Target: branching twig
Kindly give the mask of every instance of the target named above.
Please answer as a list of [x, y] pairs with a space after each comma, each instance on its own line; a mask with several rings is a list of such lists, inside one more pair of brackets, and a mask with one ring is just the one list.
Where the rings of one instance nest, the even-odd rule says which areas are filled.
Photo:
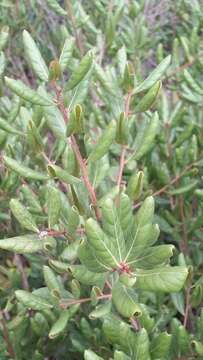
[[29, 285], [26, 273], [24, 269], [24, 268], [22, 260], [21, 255], [17, 254], [15, 254], [14, 257], [14, 262], [16, 265], [20, 273], [21, 277], [22, 285], [23, 289], [28, 290], [29, 290]]
[[94, 188], [89, 179], [86, 165], [81, 155], [78, 145], [74, 136], [72, 135], [70, 138], [70, 142], [73, 150], [76, 156], [78, 163], [79, 163], [82, 174], [83, 180], [87, 189], [89, 193], [90, 198], [95, 211], [95, 214], [97, 218], [97, 220], [100, 220], [100, 212], [98, 207], [97, 206], [97, 199], [96, 194]]
[[189, 284], [188, 286], [185, 293], [186, 302], [184, 314], [184, 320], [183, 325], [186, 329], [187, 325], [189, 316], [190, 306], [190, 293], [191, 287]]
[[0, 321], [2, 325], [3, 337], [6, 344], [7, 350], [9, 354], [9, 355], [12, 359], [16, 359], [15, 354], [12, 344], [10, 340], [8, 331], [6, 321], [4, 317], [4, 314], [1, 310], [1, 319]]
[[[62, 308], [66, 308], [73, 305], [78, 304], [80, 304], [88, 302], [92, 300], [92, 298], [90, 297], [88, 298], [76, 299], [67, 301], [66, 303], [66, 301], [62, 301], [60, 305]], [[113, 294], [105, 294], [97, 296], [98, 301], [99, 300], [106, 299], [111, 299], [112, 295]]]
[[[156, 196], [160, 195], [166, 191], [169, 187], [175, 183], [191, 169], [194, 165], [194, 163], [192, 163], [185, 167], [185, 169], [179, 174], [175, 177], [167, 184], [158, 190], [153, 193], [152, 196]], [[134, 210], [135, 209], [139, 207], [143, 203], [141, 202], [138, 203], [133, 206]]]
[[70, 2], [70, 0], [66, 0], [66, 4], [67, 12], [70, 18], [72, 24], [73, 30], [77, 45], [79, 49], [81, 55], [85, 54], [84, 53], [84, 49], [82, 41], [78, 31], [77, 28], [76, 20], [73, 14], [72, 8]]
[[[95, 211], [95, 213], [97, 220], [100, 220], [100, 213], [99, 209], [97, 205], [97, 199], [96, 194], [94, 188], [89, 179], [88, 174], [87, 168], [85, 162], [82, 157], [80, 150], [75, 137], [73, 134], [70, 138], [70, 144], [73, 150], [81, 170], [83, 180], [86, 187], [89, 193], [90, 198]], [[61, 95], [62, 90], [58, 87], [54, 81], [53, 80], [52, 85], [52, 86], [56, 94], [57, 99], [57, 105], [63, 116], [65, 122], [67, 123], [69, 118], [68, 114], [66, 109], [62, 98]]]

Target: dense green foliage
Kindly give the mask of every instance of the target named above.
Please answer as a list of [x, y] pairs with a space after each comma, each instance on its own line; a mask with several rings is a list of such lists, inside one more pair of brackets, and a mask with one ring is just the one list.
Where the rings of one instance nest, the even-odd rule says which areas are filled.
[[16, 1], [2, 0], [0, 4], [0, 144], [1, 155], [0, 196], [1, 241], [0, 248], [0, 360], [86, 359], [153, 360], [203, 359], [203, 277], [202, 273], [203, 255], [203, 190], [202, 183], [203, 169], [202, 81], [203, 59], [203, 5], [200, 0], [191, 1], [183, 0], [173, 1], [77, 0], [22, 0]]

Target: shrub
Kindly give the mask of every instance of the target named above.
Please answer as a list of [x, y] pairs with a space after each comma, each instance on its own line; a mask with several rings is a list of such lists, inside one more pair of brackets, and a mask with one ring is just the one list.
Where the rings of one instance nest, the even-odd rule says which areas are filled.
[[[116, 1], [110, 5], [107, 1], [75, 2], [66, 1], [64, 5], [54, 0], [47, 0], [45, 5], [33, 0], [33, 15], [43, 12], [57, 26], [51, 41], [49, 32], [45, 33], [47, 41], [43, 46], [39, 35], [32, 33], [29, 18], [32, 12], [28, 12], [23, 31], [19, 47], [24, 49], [25, 57], [22, 61], [22, 74], [13, 72], [16, 67], [11, 55], [11, 67], [6, 62], [8, 50], [12, 51], [14, 44], [9, 42], [9, 28], [3, 27], [0, 34], [0, 73], [2, 85], [2, 96], [0, 100], [0, 140], [2, 164], [1, 181], [1, 207], [2, 231], [0, 243], [1, 253], [1, 331], [2, 359], [45, 359], [136, 359], [143, 360], [156, 359], [201, 358], [203, 351], [202, 311], [201, 306], [203, 291], [201, 272], [202, 256], [202, 191], [201, 187], [202, 167], [202, 147], [201, 102], [203, 89], [198, 78], [202, 68], [201, 51], [201, 6], [197, 4], [192, 9], [187, 2], [178, 1], [176, 11], [169, 5], [166, 11], [177, 20], [177, 36], [173, 41], [167, 23], [161, 23], [153, 30], [148, 11], [155, 9], [146, 2], [132, 2]], [[17, 24], [27, 3], [22, 2]], [[191, 34], [191, 22], [197, 24]], [[183, 17], [185, 23], [181, 24], [177, 17]], [[165, 31], [166, 39], [162, 38], [161, 30]]]

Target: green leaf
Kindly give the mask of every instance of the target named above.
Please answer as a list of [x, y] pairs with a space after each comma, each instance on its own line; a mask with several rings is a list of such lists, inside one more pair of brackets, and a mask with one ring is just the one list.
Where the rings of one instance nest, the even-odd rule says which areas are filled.
[[103, 358], [99, 356], [94, 352], [90, 350], [85, 350], [84, 355], [84, 360], [104, 360]]
[[[50, 236], [45, 236], [44, 238], [43, 236], [43, 241], [44, 245], [43, 246], [44, 250], [48, 252], [51, 251], [55, 250], [56, 248], [57, 243], [56, 242], [55, 238], [54, 238]], [[46, 230], [45, 233], [46, 235]]]
[[198, 355], [203, 356], [203, 344], [199, 341], [192, 341], [192, 344], [194, 348]]
[[136, 253], [135, 251], [134, 258], [132, 261], [128, 261], [128, 265], [134, 269], [138, 268], [145, 269], [151, 269], [154, 267], [167, 263], [171, 256], [173, 256], [173, 252], [175, 248], [173, 245], [161, 245], [159, 246], [151, 247], [144, 250], [140, 254], [138, 253], [136, 257]]
[[22, 227], [26, 228], [27, 229], [38, 233], [39, 231], [37, 226], [33, 218], [32, 214], [30, 214], [28, 210], [16, 199], [11, 199], [9, 204], [12, 212], [16, 219], [18, 220]]
[[0, 35], [0, 51], [2, 51], [5, 47], [7, 43], [9, 36], [9, 28], [8, 26], [4, 26], [1, 28]]
[[136, 337], [135, 333], [132, 332], [131, 329], [130, 325], [123, 321], [119, 318], [112, 314], [110, 314], [105, 317], [103, 324], [103, 331], [107, 341], [116, 346], [120, 345], [122, 349], [128, 353], [132, 353], [132, 346], [136, 341]]
[[116, 140], [116, 142], [123, 145], [127, 145], [128, 141], [128, 135], [129, 137], [128, 130], [128, 121], [126, 120], [124, 112], [123, 111], [120, 115], [117, 125]]
[[149, 347], [149, 340], [147, 332], [144, 328], [142, 329], [141, 329], [137, 335], [137, 337], [136, 341], [134, 345], [133, 354], [133, 359], [136, 360], [150, 360]]
[[60, 56], [59, 61], [60, 66], [62, 71], [66, 70], [68, 64], [71, 59], [73, 51], [75, 41], [73, 37], [70, 37], [65, 40]]
[[183, 73], [184, 78], [192, 90], [197, 93], [201, 95], [203, 95], [203, 90], [198, 84], [187, 69], [185, 69], [184, 68]]
[[75, 234], [75, 232], [78, 226], [79, 226], [80, 220], [78, 209], [74, 206], [72, 206], [68, 214], [67, 222], [67, 226], [69, 234]]
[[124, 353], [121, 351], [116, 350], [114, 354], [114, 360], [130, 360], [130, 357], [129, 357]]
[[24, 200], [25, 200], [29, 207], [36, 209], [37, 212], [41, 212], [42, 210], [39, 199], [38, 198], [34, 191], [28, 186], [24, 184], [23, 184], [20, 190], [22, 192]]
[[75, 241], [71, 243], [67, 246], [65, 247], [63, 251], [60, 255], [61, 260], [64, 261], [70, 262], [76, 260], [77, 256], [78, 249], [80, 244], [80, 242], [79, 240], [75, 240]]
[[68, 137], [72, 135], [73, 134], [80, 134], [84, 133], [84, 131], [83, 110], [81, 106], [82, 105], [77, 104], [73, 109], [70, 114], [70, 117], [67, 126], [67, 131], [66, 133]]
[[53, 105], [53, 102], [50, 100], [42, 96], [38, 93], [35, 91], [31, 89], [20, 80], [16, 80], [6, 77], [5, 78], [5, 82], [9, 89], [20, 97], [29, 102], [33, 104], [44, 106], [48, 106]]
[[24, 46], [25, 54], [29, 63], [32, 67], [36, 75], [43, 81], [47, 81], [48, 79], [48, 69], [37, 46], [35, 42], [31, 36], [28, 31], [24, 30], [23, 33], [23, 42]]
[[203, 284], [195, 284], [194, 288], [193, 288], [190, 301], [191, 307], [195, 308], [201, 304], [203, 297]]
[[104, 317], [108, 314], [110, 313], [111, 309], [112, 306], [111, 301], [106, 301], [106, 302], [95, 307], [95, 309], [89, 314], [89, 318], [93, 320]]
[[47, 266], [43, 266], [43, 272], [45, 283], [47, 287], [53, 296], [58, 297], [60, 297], [60, 291], [61, 293], [60, 285], [59, 281], [57, 279], [55, 274], [52, 269]]
[[42, 152], [44, 148], [44, 146], [43, 141], [38, 129], [35, 124], [32, 120], [29, 120], [27, 128], [27, 141], [29, 145], [34, 152]]
[[15, 290], [15, 295], [19, 302], [20, 301], [26, 308], [31, 309], [38, 311], [46, 310], [49, 309], [53, 308], [53, 305], [49, 302], [43, 298], [39, 296], [33, 294], [27, 291], [23, 290], [17, 290], [16, 292]]
[[12, 124], [11, 126], [7, 121], [2, 118], [0, 118], [0, 129], [1, 129], [7, 132], [12, 134], [17, 135], [23, 136], [23, 132], [19, 131], [16, 129], [15, 128]]
[[151, 270], [144, 270], [138, 269], [133, 273], [137, 278], [136, 287], [141, 289], [150, 291], [171, 292], [176, 292], [180, 291], [184, 284], [188, 275], [188, 271], [186, 267], [180, 266], [176, 266], [172, 267], [168, 266], [164, 267], [155, 268]]
[[144, 172], [143, 171], [139, 171], [138, 173], [131, 175], [130, 179], [129, 179], [127, 187], [126, 192], [130, 198], [130, 199], [135, 201], [138, 200], [141, 195], [143, 187], [144, 176]]
[[6, 60], [5, 56], [3, 52], [0, 52], [0, 77], [1, 79], [2, 75], [4, 72], [6, 64]]
[[49, 264], [54, 270], [55, 271], [60, 274], [62, 274], [69, 271], [69, 264], [67, 264], [67, 263], [56, 260], [51, 260], [50, 258], [49, 263]]
[[128, 196], [122, 192], [120, 195], [119, 201], [119, 205], [117, 210], [121, 227], [124, 235], [125, 239], [131, 238], [132, 233], [135, 223], [135, 218], [132, 211], [132, 203]]
[[150, 316], [150, 309], [144, 304], [139, 303], [139, 305], [142, 311], [142, 314], [139, 318], [139, 322], [142, 327], [146, 329], [149, 334], [153, 329], [155, 325], [155, 320], [154, 316]]
[[112, 86], [112, 82], [111, 81], [102, 68], [99, 64], [95, 63], [94, 66], [94, 70], [96, 79], [98, 80], [101, 85], [105, 90], [107, 92], [114, 96], [115, 96], [115, 92]]
[[55, 106], [51, 106], [44, 108], [44, 113], [47, 123], [48, 126], [51, 130], [56, 138], [63, 139], [65, 139], [66, 130], [66, 126], [62, 115], [58, 108]]
[[58, 337], [60, 335], [64, 333], [67, 326], [67, 324], [70, 318], [70, 313], [69, 309], [67, 310], [62, 311], [59, 317], [55, 323], [53, 324], [49, 333], [49, 337], [50, 339], [54, 339]]
[[135, 112], [144, 112], [148, 110], [154, 103], [160, 91], [161, 87], [161, 82], [159, 81], [155, 83], [145, 95], [139, 102], [137, 106], [135, 108]]
[[125, 244], [125, 240], [122, 228], [120, 224], [118, 213], [115, 205], [113, 200], [111, 199], [105, 199], [107, 200], [103, 202], [102, 207], [103, 231], [111, 238], [112, 245], [113, 243], [114, 245], [115, 250], [114, 254], [121, 262], [126, 252]]
[[94, 162], [97, 160], [98, 160], [104, 156], [108, 151], [115, 139], [117, 126], [115, 120], [112, 120], [107, 127], [99, 139], [96, 145], [90, 154], [88, 160], [90, 162]]
[[78, 249], [78, 256], [81, 262], [89, 271], [94, 272], [98, 272], [98, 273], [107, 271], [106, 266], [101, 263], [97, 259], [94, 255], [94, 250], [90, 248], [87, 241], [83, 240], [82, 240]]
[[178, 343], [180, 351], [181, 354], [185, 354], [186, 356], [190, 350], [190, 337], [188, 332], [184, 326], [183, 325], [179, 325], [178, 330]]
[[150, 120], [146, 125], [142, 134], [142, 136], [139, 135], [139, 131], [135, 141], [136, 141], [136, 143], [135, 150], [133, 154], [130, 158], [129, 160], [139, 160], [150, 151], [154, 144], [155, 137], [158, 133], [159, 127], [159, 117], [157, 112], [155, 112], [152, 116]]
[[171, 60], [171, 55], [169, 55], [164, 59], [162, 61], [150, 74], [135, 90], [134, 93], [137, 94], [148, 89], [154, 85], [163, 75], [167, 69], [170, 64]]
[[98, 224], [95, 220], [90, 218], [86, 222], [85, 226], [87, 237], [88, 243], [94, 255], [94, 256], [101, 265], [102, 266], [106, 269], [106, 271], [110, 270], [115, 267], [119, 266], [119, 259], [117, 260], [114, 254], [118, 252], [117, 251], [114, 245], [111, 240], [107, 237]]
[[61, 205], [61, 198], [59, 190], [54, 187], [49, 186], [48, 195], [48, 225], [51, 230], [53, 228], [55, 224], [57, 224], [60, 217]]
[[129, 263], [130, 261], [134, 261], [134, 259], [140, 256], [142, 256], [144, 249], [152, 245], [156, 242], [158, 238], [160, 233], [159, 228], [157, 224], [146, 224], [148, 225], [140, 226], [138, 224], [137, 230], [136, 228], [135, 233], [130, 235], [127, 244], [127, 254], [125, 258], [125, 261]]
[[182, 292], [177, 292], [179, 293], [172, 293], [171, 296], [172, 301], [176, 309], [184, 316], [185, 310], [184, 296]]
[[46, 0], [47, 3], [50, 8], [51, 9], [58, 15], [63, 16], [67, 16], [67, 12], [60, 6], [57, 0]]
[[178, 195], [186, 193], [193, 190], [197, 187], [198, 183], [198, 180], [191, 181], [190, 179], [190, 183], [184, 186], [182, 186], [176, 189], [171, 190], [168, 192], [172, 195]]
[[70, 270], [74, 278], [83, 284], [88, 285], [97, 285], [99, 286], [104, 284], [105, 280], [105, 275], [88, 271], [83, 265], [69, 265], [69, 272]]
[[41, 181], [49, 179], [48, 178], [48, 176], [38, 171], [33, 170], [26, 166], [9, 157], [4, 155], [3, 158], [5, 163], [8, 167], [14, 171], [19, 175], [25, 178], [35, 180], [41, 180]]
[[72, 90], [74, 88], [82, 81], [90, 69], [92, 65], [93, 61], [93, 55], [92, 51], [90, 51], [86, 53], [86, 54], [82, 59], [79, 65], [75, 71], [74, 71], [69, 80], [65, 88], [66, 91]]
[[[43, 113], [45, 117], [48, 126], [51, 130], [56, 138], [62, 139], [65, 140], [66, 134], [66, 125], [64, 119], [60, 110], [52, 103], [52, 106], [47, 106], [43, 108]], [[39, 91], [40, 95], [45, 98], [49, 101], [51, 101], [51, 97], [50, 96], [42, 86], [40, 88], [39, 86]]]
[[169, 353], [171, 342], [172, 336], [166, 332], [162, 332], [164, 333], [161, 333], [153, 339], [150, 345], [150, 352], [152, 360], [162, 359], [166, 359]]
[[131, 288], [126, 287], [126, 286], [118, 281], [113, 287], [112, 290], [112, 300], [118, 312], [123, 316], [128, 318], [133, 316], [137, 316], [141, 315], [141, 310], [137, 301], [138, 301], [137, 296], [134, 290]]
[[44, 247], [43, 241], [36, 236], [27, 235], [25, 236], [19, 236], [0, 240], [0, 248], [6, 250], [21, 254], [33, 253], [38, 252], [43, 250], [43, 245]]
[[155, 205], [154, 202], [154, 198], [151, 196], [150, 196], [145, 199], [140, 208], [136, 214], [136, 221], [137, 223], [140, 227], [152, 222], [154, 214], [154, 209]]
[[136, 277], [132, 276], [130, 273], [124, 272], [119, 276], [119, 281], [123, 284], [128, 287], [133, 287], [136, 282]]
[[50, 176], [51, 177], [55, 178], [59, 178], [62, 181], [68, 184], [75, 185], [73, 184], [81, 183], [81, 179], [78, 178], [73, 176], [70, 174], [65, 170], [54, 164], [49, 164], [47, 167], [48, 172]]

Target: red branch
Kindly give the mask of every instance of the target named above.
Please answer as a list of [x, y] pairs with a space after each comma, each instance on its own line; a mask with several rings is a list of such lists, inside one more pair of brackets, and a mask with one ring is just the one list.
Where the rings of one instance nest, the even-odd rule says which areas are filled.
[[[153, 193], [152, 194], [153, 197], [156, 196], [160, 195], [166, 191], [167, 191], [168, 188], [175, 183], [190, 170], [191, 170], [191, 169], [194, 165], [194, 163], [192, 163], [185, 167], [185, 169], [179, 174], [175, 177], [167, 184], [158, 190]], [[142, 202], [140, 202], [136, 204], [132, 207], [135, 209], [141, 206]]]
[[[95, 190], [89, 179], [88, 174], [87, 168], [84, 160], [81, 155], [80, 150], [75, 137], [73, 134], [70, 138], [70, 143], [80, 167], [81, 172], [84, 183], [89, 193], [89, 196], [91, 200], [95, 213], [97, 220], [99, 221], [101, 217], [99, 207], [98, 209], [97, 203], [97, 199], [96, 195]], [[57, 99], [57, 105], [63, 116], [65, 123], [67, 123], [69, 119], [69, 117], [62, 98], [61, 97], [61, 89], [56, 85], [55, 81], [52, 81], [52, 86], [56, 94]]]
[[[85, 303], [91, 301], [92, 299], [90, 296], [89, 298], [77, 299], [72, 300], [65, 302], [66, 301], [62, 302], [61, 302], [60, 306], [63, 308], [66, 308], [73, 305], [78, 304]], [[97, 296], [98, 301], [99, 300], [106, 299], [111, 299], [112, 295], [113, 294], [104, 294]]]
[[83, 180], [87, 189], [89, 193], [90, 198], [95, 211], [95, 213], [97, 220], [100, 220], [101, 217], [99, 209], [97, 206], [97, 199], [96, 194], [94, 188], [89, 179], [88, 175], [87, 168], [83, 159], [80, 152], [78, 145], [74, 136], [72, 135], [70, 138], [71, 145], [81, 169]]

